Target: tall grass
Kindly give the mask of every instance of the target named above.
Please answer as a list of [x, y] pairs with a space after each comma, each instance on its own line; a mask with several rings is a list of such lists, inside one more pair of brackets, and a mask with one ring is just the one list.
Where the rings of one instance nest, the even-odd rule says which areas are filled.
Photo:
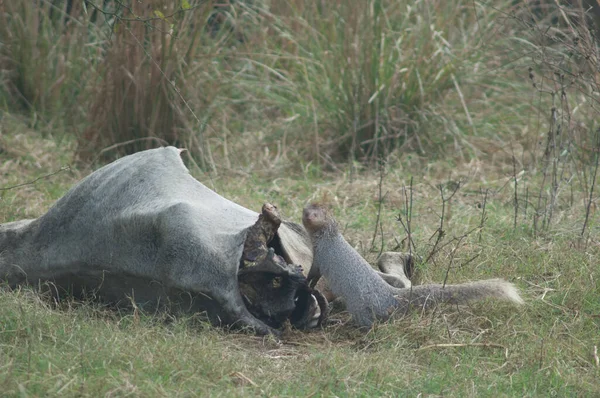
[[40, 1], [34, 6], [31, 1], [0, 1], [0, 98], [5, 109], [24, 111], [49, 122], [70, 120], [81, 111], [81, 95], [85, 88], [88, 72], [95, 60], [93, 45], [95, 39], [83, 15], [81, 4], [75, 1], [69, 15], [66, 11], [67, 2]]
[[515, 183], [515, 200], [522, 209], [532, 208], [532, 229], [535, 234], [547, 231], [550, 225], [565, 222], [562, 218], [563, 211], [574, 206], [580, 206], [586, 209], [581, 231], [582, 242], [588, 242], [586, 229], [590, 227], [595, 206], [597, 172], [599, 163], [600, 139], [598, 118], [600, 109], [597, 97], [600, 86], [598, 71], [600, 66], [600, 54], [598, 46], [598, 29], [591, 11], [579, 4], [574, 3], [562, 6], [548, 5], [540, 7], [523, 3], [509, 18], [521, 35], [512, 37], [513, 66], [519, 73], [518, 77], [528, 85], [528, 91], [523, 93], [522, 103], [528, 101], [531, 105], [531, 110], [521, 129], [525, 133], [517, 140], [523, 145], [521, 150], [513, 150], [513, 163], [524, 173], [519, 189]]
[[[294, 0], [284, 2], [238, 1], [226, 6], [198, 1], [97, 2], [96, 18], [89, 18], [93, 7], [77, 2], [67, 11], [67, 2], [41, 2], [34, 8], [25, 0], [18, 0], [0, 5], [1, 28], [2, 98], [9, 109], [24, 109], [51, 121], [58, 121], [77, 136], [79, 159], [89, 162], [100, 154], [111, 156], [167, 143], [189, 147], [205, 165], [242, 166], [256, 163], [258, 157], [268, 167], [289, 155], [288, 164], [310, 161], [334, 166], [337, 160], [370, 160], [398, 153], [442, 154], [450, 144], [459, 154], [465, 149], [480, 157], [492, 153], [528, 150], [535, 168], [544, 149], [537, 144], [545, 123], [535, 109], [558, 107], [560, 89], [577, 91], [568, 107], [578, 113], [579, 121], [593, 130], [594, 96], [582, 94], [595, 86], [594, 68], [590, 34], [577, 30], [586, 26], [581, 9], [549, 7], [532, 10], [505, 2], [372, 0], [356, 3]], [[572, 149], [594, 147], [587, 133], [574, 137]], [[535, 90], [526, 74], [531, 65], [535, 74], [548, 74]], [[567, 42], [579, 34], [578, 43]], [[514, 74], [503, 73], [512, 66]], [[556, 75], [568, 76], [559, 82]]]
[[413, 149], [420, 140], [432, 138], [423, 127], [428, 110], [442, 102], [447, 92], [454, 88], [475, 48], [479, 37], [474, 30], [464, 31], [455, 22], [465, 23], [465, 18], [475, 25], [477, 14], [467, 2], [399, 1], [385, 1], [373, 0], [349, 6], [344, 2], [330, 2], [326, 8], [300, 1], [291, 2], [291, 17], [283, 18], [290, 30], [279, 32], [292, 37], [296, 59], [293, 77], [297, 91], [295, 111], [314, 121], [315, 145], [324, 147], [325, 151], [344, 156], [348, 154], [361, 158], [381, 155], [401, 144]]
[[[461, 90], [462, 78], [472, 73], [473, 65], [484, 57], [481, 46], [489, 37], [489, 28], [496, 16], [496, 12], [484, 12], [469, 1], [438, 2], [434, 1], [397, 1], [373, 0], [350, 4], [343, 1], [322, 3], [295, 0], [273, 3], [270, 9], [260, 10], [261, 22], [267, 26], [254, 41], [256, 47], [264, 46], [259, 53], [251, 53], [246, 56], [253, 67], [240, 83], [252, 89], [260, 99], [277, 109], [281, 118], [294, 120], [295, 127], [293, 139], [304, 142], [313, 159], [330, 156], [336, 159], [369, 159], [387, 154], [396, 147], [412, 150], [443, 140], [444, 131], [430, 132], [432, 111], [445, 105], [448, 93]], [[458, 101], [452, 106], [459, 112], [468, 111], [466, 104]]]
[[321, 161], [356, 159], [365, 160], [387, 155], [394, 149], [423, 151], [436, 144], [445, 143], [452, 134], [473, 134], [475, 123], [469, 111], [471, 97], [480, 95], [469, 88], [478, 79], [472, 72], [489, 58], [481, 46], [493, 35], [497, 8], [506, 9], [507, 4], [486, 5], [463, 0], [449, 2], [372, 0], [356, 3], [335, 0], [326, 4], [304, 0], [280, 2], [232, 2], [215, 16], [213, 4], [190, 0], [188, 10], [181, 9], [184, 3], [155, 0], [144, 2], [96, 2], [98, 21], [90, 22], [81, 2], [67, 15], [65, 2], [59, 7], [43, 1], [38, 8], [23, 0], [3, 4], [3, 59], [11, 73], [5, 79], [11, 101], [14, 97], [42, 109], [53, 107], [52, 113], [76, 118], [80, 159], [90, 159], [106, 148], [130, 152], [166, 142], [188, 147], [211, 162], [252, 161], [262, 147], [276, 145], [305, 160]]
[[79, 140], [79, 156], [87, 160], [96, 156], [98, 150], [117, 144], [114, 148], [129, 153], [166, 143], [202, 149], [191, 132], [200, 127], [196, 112], [200, 113], [202, 109], [193, 110], [185, 98], [190, 98], [187, 86], [192, 73], [189, 63], [195, 60], [196, 50], [202, 47], [199, 38], [203, 32], [204, 22], [207, 18], [208, 5], [186, 12], [175, 2], [154, 0], [143, 2], [131, 2], [131, 7], [121, 7], [118, 3], [109, 8], [113, 18], [110, 42], [92, 86], [93, 98], [89, 105], [89, 126]]

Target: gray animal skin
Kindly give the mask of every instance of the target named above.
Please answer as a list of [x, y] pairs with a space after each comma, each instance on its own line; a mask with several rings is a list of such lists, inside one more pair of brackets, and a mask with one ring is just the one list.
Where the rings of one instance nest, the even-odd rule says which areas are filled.
[[[214, 324], [251, 328], [260, 334], [273, 333], [288, 318], [302, 326], [314, 326], [320, 314], [315, 298], [308, 289], [305, 278], [293, 264], [287, 268], [272, 261], [275, 251], [271, 249], [267, 260], [252, 270], [244, 270], [244, 275], [238, 274], [247, 229], [256, 222], [259, 215], [220, 196], [193, 178], [183, 163], [178, 148], [166, 147], [137, 153], [120, 159], [96, 171], [78, 183], [45, 214], [37, 219], [18, 221], [0, 225], [0, 278], [13, 287], [24, 284], [35, 285], [48, 281], [53, 292], [59, 297], [66, 292], [75, 296], [92, 295], [110, 303], [123, 304], [133, 301], [144, 308], [165, 307], [195, 312], [205, 311]], [[309, 270], [312, 260], [311, 243], [302, 227], [296, 224], [284, 222], [277, 233], [276, 251], [290, 263], [299, 264]], [[245, 302], [238, 287], [238, 277], [255, 290], [261, 303]]]

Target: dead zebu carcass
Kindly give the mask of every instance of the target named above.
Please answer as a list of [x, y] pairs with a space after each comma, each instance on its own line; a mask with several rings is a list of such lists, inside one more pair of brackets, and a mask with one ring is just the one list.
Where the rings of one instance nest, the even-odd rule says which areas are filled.
[[223, 198], [194, 179], [182, 162], [178, 148], [166, 147], [137, 153], [123, 158], [96, 171], [78, 183], [44, 215], [37, 219], [20, 221], [0, 225], [0, 278], [13, 287], [24, 284], [36, 285], [45, 281], [58, 296], [67, 293], [75, 296], [90, 295], [111, 303], [136, 303], [144, 308], [160, 306], [196, 312], [206, 312], [213, 324], [248, 327], [261, 334], [274, 332], [288, 319], [297, 327], [313, 327], [324, 317], [326, 305], [319, 294], [308, 287], [304, 275], [296, 264], [310, 268], [312, 257], [311, 244], [301, 226], [283, 221], [270, 243], [271, 249], [258, 262], [246, 265], [242, 256], [248, 230], [257, 222], [258, 214]]

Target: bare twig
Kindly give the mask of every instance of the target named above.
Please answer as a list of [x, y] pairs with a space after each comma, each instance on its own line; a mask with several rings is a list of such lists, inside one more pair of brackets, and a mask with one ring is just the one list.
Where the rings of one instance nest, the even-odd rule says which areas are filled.
[[384, 247], [384, 235], [383, 230], [382, 223], [379, 224], [380, 229], [381, 243], [380, 249], [378, 253], [378, 258], [380, 257], [383, 251]]
[[488, 187], [483, 195], [482, 212], [481, 219], [479, 227], [479, 232], [478, 241], [481, 242], [483, 229], [486, 218], [486, 206], [489, 189]]
[[[413, 176], [411, 176], [410, 183], [410, 196], [407, 211], [407, 228], [409, 243], [409, 255], [413, 256], [412, 255], [412, 249], [414, 248], [416, 252], [416, 247], [412, 238], [412, 231], [411, 227], [413, 207]], [[405, 193], [406, 196], [406, 190]]]
[[119, 16], [117, 12], [111, 12], [107, 11], [90, 1], [85, 2], [87, 6], [90, 6], [99, 12], [106, 16], [110, 16], [119, 19], [120, 21], [137, 22], [141, 22], [146, 24], [151, 22], [161, 20], [165, 20], [173, 17], [184, 12], [190, 11], [194, 9], [202, 6], [206, 2], [201, 2], [197, 4], [186, 9], [180, 8], [170, 14], [166, 15], [158, 15], [154, 17], [145, 17], [143, 18], [137, 15], [133, 12], [132, 8], [128, 6], [120, 1], [114, 0], [120, 7], [126, 9], [131, 14], [135, 16], [132, 18], [123, 17]]
[[442, 286], [445, 288], [448, 278], [450, 270], [452, 267], [456, 253], [464, 237], [462, 237], [458, 242], [458, 244], [452, 249], [450, 261], [449, 260], [444, 279], [443, 284]]
[[442, 184], [438, 186], [442, 200], [442, 206], [440, 218], [440, 225], [434, 234], [437, 234], [436, 240], [431, 251], [425, 261], [426, 264], [438, 251], [438, 246], [445, 234], [444, 226], [446, 206], [460, 188], [462, 183], [459, 180], [453, 188], [452, 192], [449, 197], [445, 197], [444, 192], [444, 188]]
[[556, 87], [556, 92], [560, 94], [560, 98], [561, 110], [560, 115], [561, 119], [560, 122], [556, 122], [556, 126], [554, 134], [555, 138], [553, 162], [551, 199], [548, 214], [548, 218], [546, 227], [550, 226], [555, 209], [557, 205], [561, 186], [561, 183], [565, 181], [566, 164], [563, 159], [568, 155], [571, 149], [571, 139], [568, 138], [570, 134], [565, 134], [563, 130], [565, 126], [571, 125], [571, 113], [569, 104], [567, 100], [566, 88], [564, 80], [566, 74], [562, 73], [554, 73], [558, 78], [560, 84], [560, 88]]
[[591, 184], [588, 201], [586, 208], [586, 213], [584, 223], [582, 228], [581, 235], [583, 238], [588, 223], [590, 211], [597, 174], [600, 162], [600, 130], [596, 130], [596, 149], [595, 153], [596, 155], [596, 159]]
[[[405, 207], [405, 212], [406, 222], [405, 224], [400, 213], [397, 218], [403, 227], [407, 235], [408, 245], [408, 261], [413, 261], [413, 266], [414, 266], [413, 248], [416, 253], [416, 247], [413, 241], [412, 236], [411, 223], [412, 217], [413, 195], [413, 178], [411, 175], [410, 184], [410, 197], [407, 193], [406, 187], [404, 185]], [[415, 273], [414, 269], [409, 273], [408, 277], [411, 282], [408, 303], [405, 310], [405, 315], [409, 312], [411, 305], [411, 301], [413, 290], [413, 277]], [[405, 272], [406, 274], [406, 267]]]
[[381, 159], [380, 164], [379, 176], [378, 189], [378, 209], [374, 231], [371, 244], [371, 250], [373, 250], [378, 229], [382, 230], [381, 231], [382, 237], [382, 243], [381, 252], [383, 249], [383, 232], [381, 224], [381, 213], [383, 205], [383, 201], [388, 192], [384, 196], [382, 192], [383, 190], [383, 182], [385, 175], [385, 161]]
[[523, 217], [524, 219], [525, 220], [527, 216], [528, 200], [528, 186], [526, 186], [525, 193], [524, 211]]
[[451, 239], [449, 241], [445, 242], [442, 244], [437, 248], [437, 252], [441, 251], [443, 249], [449, 245], [457, 241], [460, 241], [464, 239], [476, 231], [479, 230], [479, 226], [476, 226], [459, 236], [455, 236]]
[[513, 229], [516, 230], [519, 204], [518, 199], [518, 180], [516, 170], [516, 160], [513, 151], [512, 156], [513, 169], [514, 187], [514, 218]]
[[53, 172], [39, 177], [31, 181], [19, 184], [13, 186], [5, 187], [0, 188], [0, 191], [5, 191], [10, 190], [21, 187], [34, 184], [38, 181], [55, 175], [60, 173], [64, 171], [70, 170], [70, 166], [64, 166], [59, 169]]
[[499, 344], [493, 343], [442, 343], [440, 344], [434, 344], [421, 347], [417, 350], [423, 350], [437, 348], [447, 348], [468, 347], [476, 347], [495, 348], [499, 348], [507, 350], [507, 347]]
[[[551, 106], [550, 127], [547, 134], [546, 146], [542, 160], [543, 164], [542, 173], [543, 175], [539, 193], [537, 202], [536, 211], [533, 222], [534, 234], [537, 234], [538, 226], [538, 222], [540, 215], [540, 211], [544, 187], [548, 177], [548, 171], [552, 153], [553, 153], [556, 145], [555, 140], [555, 124], [557, 116], [557, 110], [555, 106]], [[544, 217], [542, 223], [542, 229], [544, 226], [546, 221], [547, 209], [545, 205], [543, 210]], [[552, 93], [551, 92], [554, 104], [554, 93]]]
[[413, 177], [411, 177], [409, 189], [410, 191], [410, 197], [407, 193], [407, 190], [405, 186], [403, 187], [405, 199], [405, 213], [406, 221], [403, 219], [402, 214], [398, 214], [397, 220], [402, 226], [408, 237], [404, 240], [408, 240], [408, 252], [411, 257], [412, 254], [417, 252], [415, 243], [412, 236], [412, 230], [411, 226], [412, 220], [413, 194]]

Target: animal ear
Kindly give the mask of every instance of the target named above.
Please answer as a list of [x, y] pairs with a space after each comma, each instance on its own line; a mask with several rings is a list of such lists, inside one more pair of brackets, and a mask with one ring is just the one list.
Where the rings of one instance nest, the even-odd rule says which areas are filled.
[[298, 264], [303, 265], [307, 270], [313, 262], [313, 250], [312, 243], [308, 234], [304, 228], [297, 223], [283, 222], [277, 232], [276, 237], [281, 245], [282, 253], [287, 262], [293, 264]]

